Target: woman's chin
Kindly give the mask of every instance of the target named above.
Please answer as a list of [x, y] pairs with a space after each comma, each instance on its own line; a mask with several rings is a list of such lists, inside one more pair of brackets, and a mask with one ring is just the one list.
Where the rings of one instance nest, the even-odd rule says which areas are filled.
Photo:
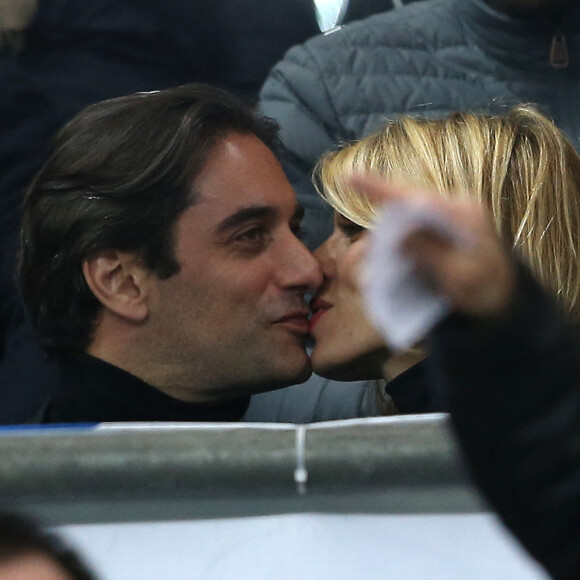
[[368, 360], [364, 357], [348, 360], [343, 359], [339, 360], [335, 360], [317, 354], [315, 349], [311, 355], [312, 368], [314, 373], [325, 378], [337, 381], [348, 382], [364, 380], [371, 380], [383, 378], [379, 368], [374, 365], [370, 365]]

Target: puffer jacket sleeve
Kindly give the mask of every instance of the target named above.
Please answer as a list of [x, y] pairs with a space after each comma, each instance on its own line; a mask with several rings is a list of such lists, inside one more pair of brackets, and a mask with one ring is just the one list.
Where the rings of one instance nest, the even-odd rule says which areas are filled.
[[[304, 223], [305, 241], [312, 250], [327, 237], [330, 228], [329, 211], [316, 192], [311, 180], [311, 172], [321, 154], [335, 147], [337, 142], [345, 140], [334, 110], [333, 102], [328, 92], [322, 72], [319, 68], [314, 52], [310, 48], [311, 42], [292, 48], [286, 55], [284, 59], [275, 66], [262, 89], [260, 107], [262, 113], [275, 119], [281, 125], [281, 138], [287, 150], [282, 161], [288, 177], [296, 192], [299, 200], [306, 210]], [[315, 38], [316, 43], [321, 42], [321, 38]]]
[[434, 332], [430, 359], [434, 381], [448, 396], [453, 424], [476, 481], [505, 522], [524, 545], [557, 579], [580, 579], [580, 349], [556, 309], [523, 268], [518, 293], [509, 317], [500, 324], [484, 325], [456, 317], [448, 319]]

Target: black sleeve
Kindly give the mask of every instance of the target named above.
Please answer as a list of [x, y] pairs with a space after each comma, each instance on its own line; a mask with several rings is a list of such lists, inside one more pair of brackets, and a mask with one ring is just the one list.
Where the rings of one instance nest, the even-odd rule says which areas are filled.
[[476, 481], [505, 522], [523, 544], [557, 579], [580, 579], [580, 357], [577, 343], [555, 307], [522, 267], [517, 292], [508, 318], [484, 323], [455, 316], [447, 318], [433, 333], [430, 365], [435, 386], [446, 398], [451, 412], [453, 424]]

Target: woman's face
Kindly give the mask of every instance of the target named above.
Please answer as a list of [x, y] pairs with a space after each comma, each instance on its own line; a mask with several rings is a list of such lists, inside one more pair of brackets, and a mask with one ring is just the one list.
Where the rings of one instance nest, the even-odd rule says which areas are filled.
[[357, 282], [357, 274], [360, 252], [357, 251], [366, 230], [335, 212], [333, 233], [314, 253], [321, 266], [324, 278], [322, 285], [310, 303], [313, 315], [310, 324], [310, 331], [316, 342], [311, 358], [314, 371], [319, 375], [338, 380], [356, 380], [382, 378], [385, 361], [389, 356], [389, 352], [379, 335], [367, 320]]

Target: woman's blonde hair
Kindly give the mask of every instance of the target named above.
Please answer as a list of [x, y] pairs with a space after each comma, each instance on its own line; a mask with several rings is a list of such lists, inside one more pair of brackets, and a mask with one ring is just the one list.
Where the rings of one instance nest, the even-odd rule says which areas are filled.
[[554, 293], [576, 322], [580, 322], [579, 294], [580, 290], [580, 157], [573, 146], [555, 125], [530, 105], [521, 105], [501, 115], [481, 115], [469, 113], [454, 113], [443, 119], [433, 120], [405, 117], [389, 122], [379, 131], [351, 145], [325, 155], [314, 169], [320, 193], [335, 210], [357, 224], [371, 228], [376, 218], [374, 203], [351, 190], [344, 179], [355, 172], [374, 171], [403, 184], [436, 189], [446, 196], [474, 196], [491, 210], [498, 232], [520, 253], [547, 288]]

